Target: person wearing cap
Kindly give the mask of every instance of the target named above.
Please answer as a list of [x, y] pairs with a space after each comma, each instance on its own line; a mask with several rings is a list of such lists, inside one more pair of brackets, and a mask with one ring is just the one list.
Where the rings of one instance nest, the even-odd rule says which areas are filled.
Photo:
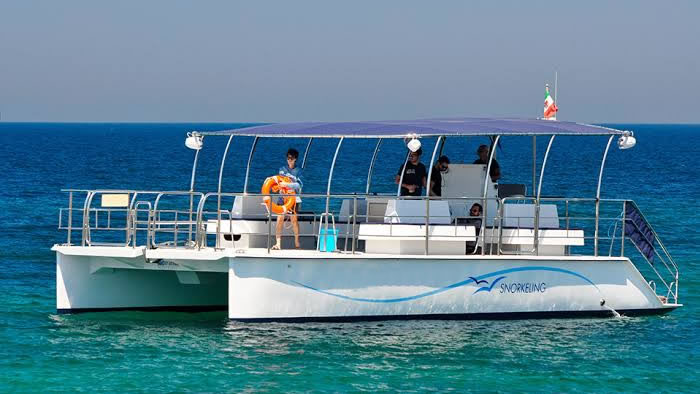
[[448, 157], [443, 155], [439, 158], [430, 175], [430, 185], [431, 183], [430, 192], [430, 196], [436, 196], [440, 197], [442, 189], [442, 174], [448, 171], [450, 162]]
[[[473, 162], [473, 164], [479, 164], [488, 165], [489, 155], [490, 151], [488, 145], [480, 145], [477, 151], [478, 159]], [[490, 174], [492, 181], [495, 182], [501, 178], [500, 166], [494, 157], [491, 164]]]
[[[422, 153], [422, 149], [419, 149], [415, 152], [411, 152], [409, 156], [409, 160], [400, 168], [395, 178], [396, 185], [401, 181], [401, 196], [421, 196], [422, 192], [422, 188], [426, 186], [426, 182], [427, 172], [425, 166], [420, 161], [420, 157]], [[401, 175], [403, 172], [403, 179], [401, 179]]]

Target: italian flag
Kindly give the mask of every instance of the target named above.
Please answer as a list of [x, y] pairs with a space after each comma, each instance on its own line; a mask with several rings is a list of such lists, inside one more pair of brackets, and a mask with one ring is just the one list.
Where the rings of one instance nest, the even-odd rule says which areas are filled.
[[559, 110], [555, 103], [550, 94], [548, 85], [546, 85], [545, 92], [544, 108], [543, 115], [543, 119], [548, 120], [556, 120], [556, 112]]

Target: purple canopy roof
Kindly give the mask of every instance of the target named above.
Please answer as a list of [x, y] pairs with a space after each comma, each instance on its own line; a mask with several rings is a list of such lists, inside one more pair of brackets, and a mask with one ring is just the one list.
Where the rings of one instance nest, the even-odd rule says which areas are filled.
[[270, 137], [360, 138], [401, 138], [414, 134], [419, 137], [438, 136], [502, 135], [607, 135], [626, 134], [624, 131], [598, 126], [569, 122], [532, 119], [502, 118], [443, 118], [437, 119], [387, 121], [343, 122], [318, 122], [280, 123], [226, 130], [202, 132], [203, 135], [230, 135]]

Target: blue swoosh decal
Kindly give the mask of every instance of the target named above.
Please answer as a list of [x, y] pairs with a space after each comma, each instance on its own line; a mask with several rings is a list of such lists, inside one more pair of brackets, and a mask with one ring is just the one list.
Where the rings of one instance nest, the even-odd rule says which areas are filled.
[[459, 287], [467, 285], [471, 282], [475, 283], [483, 279], [515, 272], [536, 271], [545, 271], [562, 273], [578, 277], [598, 289], [598, 287], [589, 279], [582, 275], [572, 271], [560, 268], [540, 266], [535, 266], [531, 267], [519, 267], [496, 271], [475, 277], [470, 277], [465, 280], [437, 289], [411, 296], [386, 299], [372, 299], [368, 298], [352, 297], [323, 290], [292, 280], [291, 282], [299, 286], [328, 295], [343, 299], [361, 302], [378, 303], [394, 303], [414, 300], [437, 294]]
[[499, 281], [506, 278], [506, 276], [502, 276], [494, 280], [490, 286], [485, 286], [477, 289], [473, 294], [480, 293], [478, 292], [486, 291], [490, 292]]

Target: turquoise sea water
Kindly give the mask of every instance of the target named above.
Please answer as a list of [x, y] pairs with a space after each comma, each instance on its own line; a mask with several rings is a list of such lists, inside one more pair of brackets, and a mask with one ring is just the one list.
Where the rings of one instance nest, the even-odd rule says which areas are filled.
[[[635, 131], [639, 144], [630, 151], [611, 150], [603, 185], [603, 197], [635, 199], [681, 267], [680, 300], [686, 306], [666, 316], [608, 319], [493, 321], [417, 321], [319, 324], [248, 324], [228, 322], [225, 312], [200, 314], [123, 312], [70, 315], [55, 315], [55, 262], [50, 246], [66, 239], [57, 229], [58, 208], [67, 205], [60, 188], [115, 188], [184, 190], [188, 187], [192, 153], [183, 147], [185, 131], [239, 127], [233, 124], [24, 124], [0, 123], [0, 246], [0, 391], [111, 391], [134, 390], [163, 391], [375, 391], [379, 390], [450, 391], [697, 391], [700, 365], [697, 307], [700, 303], [697, 197], [700, 193], [700, 125], [612, 125]], [[598, 167], [605, 138], [557, 138], [544, 180], [544, 195], [594, 196]], [[333, 192], [350, 192], [364, 189], [366, 169], [373, 146], [359, 141], [348, 141], [339, 158]], [[499, 155], [505, 181], [530, 183], [530, 139], [504, 139]], [[259, 185], [261, 179], [279, 166], [289, 143], [303, 151], [305, 140], [262, 143], [253, 165], [251, 185]], [[306, 192], [323, 192], [334, 141], [315, 141], [308, 161]], [[206, 138], [197, 190], [213, 191], [225, 139]], [[386, 144], [373, 179], [373, 191], [390, 191], [402, 155], [399, 145]], [[239, 191], [250, 139], [234, 141], [223, 189]], [[474, 150], [481, 140], [476, 139], [448, 140], [446, 152], [454, 162], [473, 160]], [[538, 149], [540, 160], [546, 143], [542, 137]]]

